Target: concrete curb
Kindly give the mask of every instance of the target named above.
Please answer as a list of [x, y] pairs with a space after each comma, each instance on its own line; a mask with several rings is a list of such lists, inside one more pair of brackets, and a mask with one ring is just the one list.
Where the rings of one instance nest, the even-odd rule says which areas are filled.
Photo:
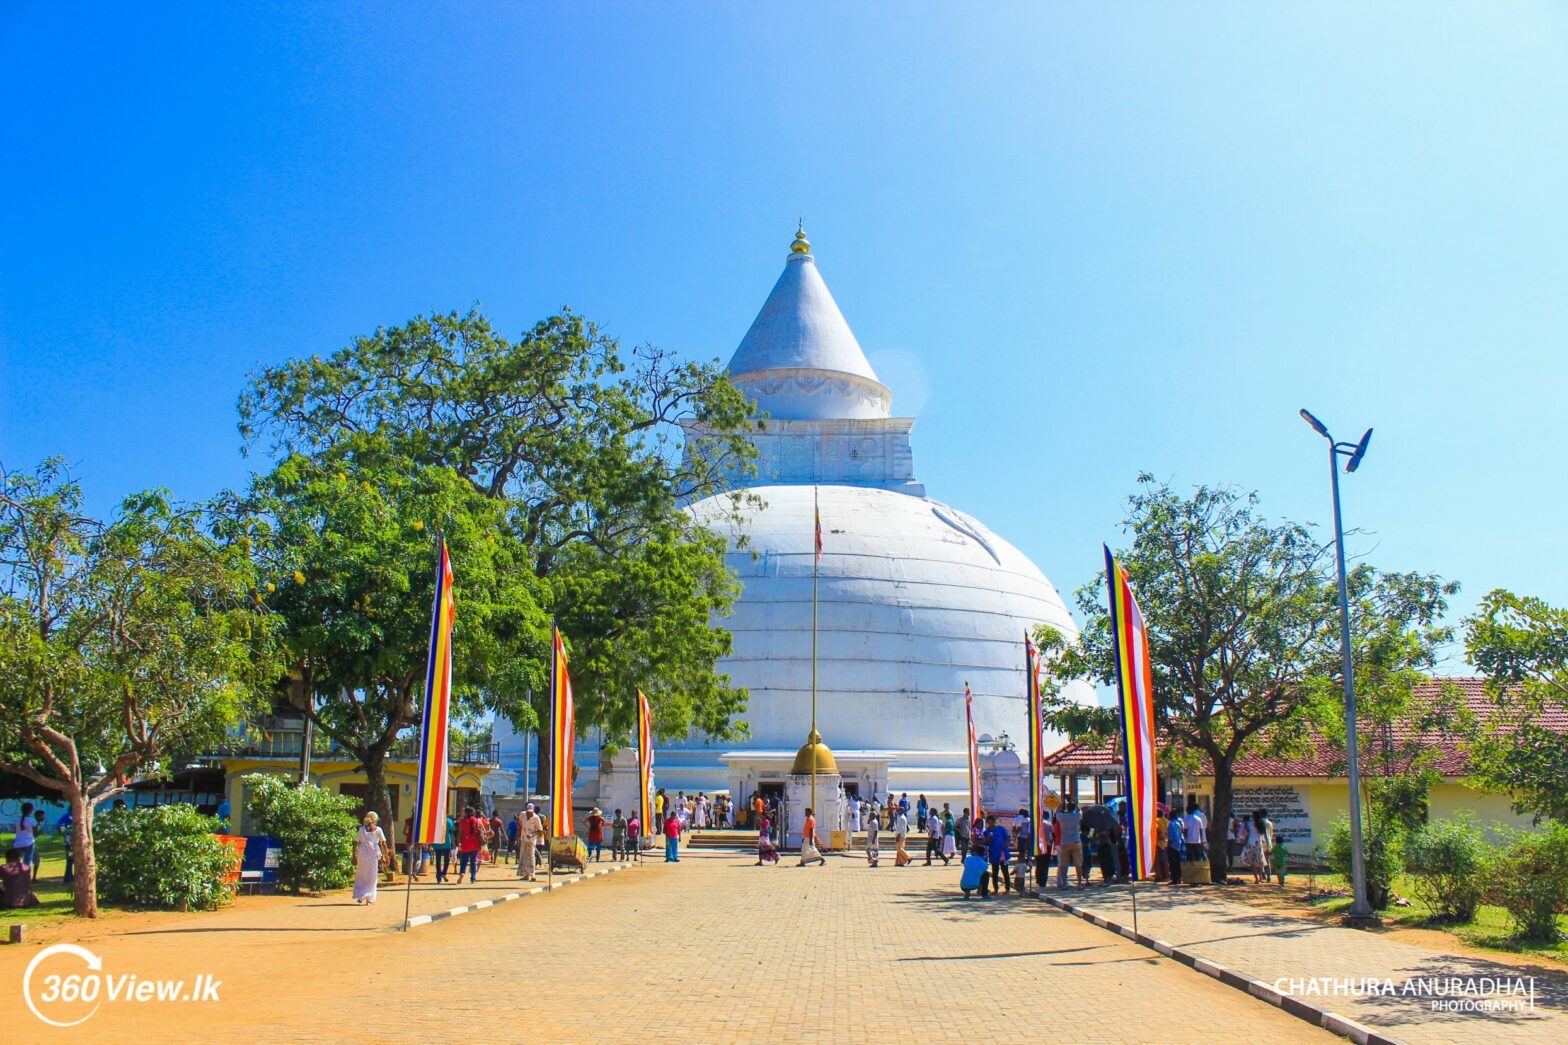
[[1406, 1045], [1400, 1040], [1378, 1032], [1330, 1010], [1279, 992], [1271, 986], [1168, 943], [1138, 932], [1040, 890], [1026, 893], [1061, 910], [1112, 932], [1218, 980], [1226, 985], [1251, 995], [1298, 1018], [1349, 1039], [1357, 1045]]
[[[402, 930], [407, 930], [547, 892], [547, 886], [536, 884], [529, 888], [516, 892], [431, 914], [413, 916], [403, 923]], [[566, 878], [555, 884], [557, 888], [638, 866], [635, 862], [619, 864]]]

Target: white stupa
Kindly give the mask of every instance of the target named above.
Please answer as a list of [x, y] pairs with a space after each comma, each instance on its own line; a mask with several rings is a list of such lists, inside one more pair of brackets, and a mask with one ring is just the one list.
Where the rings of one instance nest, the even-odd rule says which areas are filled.
[[[729, 364], [730, 378], [768, 417], [753, 438], [760, 454], [756, 476], [735, 480], [763, 502], [734, 520], [727, 494], [697, 502], [687, 509], [730, 541], [729, 563], [744, 585], [732, 614], [719, 623], [734, 635], [734, 650], [718, 667], [751, 694], [744, 718], [751, 736], [739, 743], [690, 742], [659, 747], [656, 764], [659, 785], [673, 791], [728, 791], [742, 801], [755, 790], [781, 791], [811, 723], [811, 591], [814, 550], [813, 499], [820, 505], [824, 544], [819, 576], [818, 723], [847, 789], [867, 797], [903, 792], [967, 806], [965, 684], [971, 688], [977, 732], [1025, 744], [1024, 632], [1042, 622], [1076, 638], [1076, 627], [1055, 588], [1026, 556], [964, 512], [928, 497], [915, 477], [910, 440], [914, 419], [891, 416], [892, 394], [879, 380], [819, 273], [804, 232], [800, 232], [777, 282]], [[701, 452], [701, 430], [691, 429], [687, 452]]]

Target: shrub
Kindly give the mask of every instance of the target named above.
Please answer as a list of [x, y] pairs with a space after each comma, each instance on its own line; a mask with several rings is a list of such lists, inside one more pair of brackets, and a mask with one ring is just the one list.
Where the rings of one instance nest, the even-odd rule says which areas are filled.
[[1474, 824], [1467, 819], [1454, 819], [1425, 824], [1415, 829], [1406, 837], [1403, 846], [1404, 869], [1412, 877], [1412, 892], [1429, 907], [1436, 919], [1467, 922], [1473, 919], [1489, 872], [1491, 850], [1482, 840]]
[[256, 774], [244, 778], [252, 790], [247, 810], [262, 833], [279, 839], [282, 848], [278, 871], [280, 884], [296, 891], [321, 891], [343, 887], [353, 881], [353, 846], [357, 824], [353, 814], [355, 805], [352, 799], [334, 794], [315, 784], [300, 786], [273, 774]]
[[191, 805], [173, 804], [155, 807], [106, 811], [95, 818], [93, 836], [98, 865], [100, 894], [110, 900], [137, 906], [204, 910], [215, 908], [233, 896], [235, 885], [222, 879], [234, 870], [239, 854], [215, 836], [221, 827], [216, 819], [201, 814]]
[[1504, 908], [1511, 918], [1516, 936], [1527, 939], [1549, 941], [1557, 939], [1556, 915], [1568, 912], [1568, 824], [1550, 820], [1539, 833], [1516, 833], [1494, 859], [1489, 884], [1482, 894], [1485, 901]]
[[[1368, 815], [1363, 818], [1363, 849], [1368, 903], [1375, 909], [1385, 909], [1391, 901], [1393, 881], [1399, 870], [1400, 837], [1389, 819], [1376, 815]], [[1326, 852], [1328, 867], [1348, 880], [1352, 879], [1351, 836], [1348, 818], [1342, 816], [1333, 825]]]

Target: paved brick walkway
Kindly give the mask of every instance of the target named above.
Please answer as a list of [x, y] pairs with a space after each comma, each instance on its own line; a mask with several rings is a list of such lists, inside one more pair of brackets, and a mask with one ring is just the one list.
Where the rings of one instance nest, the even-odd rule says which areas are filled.
[[[208, 972], [222, 981], [220, 1003], [106, 1007], [75, 1032], [49, 1032], [50, 1040], [281, 1041], [497, 1040], [501, 1041], [778, 1042], [1085, 1040], [1097, 1043], [1222, 1042], [1260, 1035], [1272, 1045], [1337, 1040], [1319, 1029], [1083, 921], [1026, 898], [963, 902], [956, 889], [957, 867], [867, 869], [862, 861], [834, 857], [825, 868], [755, 867], [745, 853], [689, 852], [678, 866], [659, 862], [402, 933], [388, 930], [390, 910], [362, 909], [342, 900], [265, 904], [208, 915], [135, 916], [87, 941], [110, 973], [191, 977]], [[0, 948], [0, 982], [17, 983], [33, 948]], [[33, 1023], [25, 1010], [13, 1010], [11, 1025], [20, 1034]]]
[[[1368, 932], [1314, 923], [1224, 899], [1213, 889], [1175, 889], [1153, 885], [1138, 889], [1138, 931], [1256, 980], [1287, 988], [1281, 992], [1302, 998], [1411, 1045], [1523, 1045], [1527, 1043], [1568, 1042], [1568, 977], [1549, 968], [1527, 968], [1437, 952]], [[1329, 983], [1336, 979], [1391, 981], [1397, 991], [1407, 981], [1456, 977], [1494, 977], [1510, 982], [1534, 976], [1534, 1010], [1493, 1012], [1433, 1011], [1432, 998], [1380, 994]], [[1049, 890], [1049, 894], [1123, 925], [1132, 926], [1131, 897], [1127, 887]], [[1316, 981], [1317, 994], [1306, 982]]]

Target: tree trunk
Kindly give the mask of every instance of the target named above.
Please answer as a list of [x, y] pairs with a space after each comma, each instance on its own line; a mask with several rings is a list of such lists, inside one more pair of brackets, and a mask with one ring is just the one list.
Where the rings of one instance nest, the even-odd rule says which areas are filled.
[[95, 919], [99, 913], [96, 889], [96, 861], [92, 835], [93, 806], [78, 786], [64, 790], [71, 811], [72, 823], [70, 841], [73, 865], [73, 903], [75, 915]]
[[541, 719], [540, 729], [536, 732], [537, 744], [537, 756], [534, 767], [534, 775], [537, 782], [535, 792], [542, 794], [552, 793], [551, 783], [552, 777], [552, 751], [550, 742], [549, 725], [547, 719]]
[[385, 750], [378, 748], [372, 748], [365, 751], [362, 761], [366, 775], [367, 785], [367, 804], [377, 812], [381, 826], [390, 842], [393, 837], [395, 826], [393, 822], [390, 796], [387, 789], [385, 773]]
[[1211, 880], [1215, 883], [1226, 883], [1229, 865], [1229, 827], [1233, 803], [1233, 770], [1229, 759], [1214, 759], [1214, 797], [1208, 834]]

